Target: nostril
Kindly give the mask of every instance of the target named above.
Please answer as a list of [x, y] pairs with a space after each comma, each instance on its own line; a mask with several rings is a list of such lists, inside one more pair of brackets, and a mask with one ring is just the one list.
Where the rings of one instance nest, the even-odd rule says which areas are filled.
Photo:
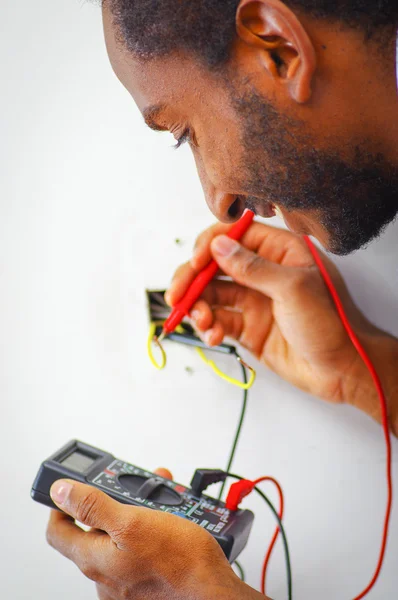
[[228, 216], [231, 218], [235, 219], [238, 217], [240, 217], [243, 212], [243, 204], [240, 198], [236, 198], [236, 199], [231, 205], [228, 210]]

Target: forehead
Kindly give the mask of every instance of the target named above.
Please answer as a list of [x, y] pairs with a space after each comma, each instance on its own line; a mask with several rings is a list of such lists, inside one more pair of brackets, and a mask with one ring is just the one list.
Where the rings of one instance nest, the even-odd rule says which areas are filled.
[[208, 94], [209, 88], [215, 84], [215, 78], [205, 67], [183, 52], [176, 52], [170, 55], [145, 61], [139, 59], [126, 49], [124, 45], [120, 40], [114, 26], [111, 12], [105, 1], [103, 8], [103, 20], [106, 45], [111, 64], [116, 75], [133, 97], [138, 107], [143, 114], [148, 107], [172, 106], [183, 105], [187, 111], [199, 103], [206, 104], [211, 94]]

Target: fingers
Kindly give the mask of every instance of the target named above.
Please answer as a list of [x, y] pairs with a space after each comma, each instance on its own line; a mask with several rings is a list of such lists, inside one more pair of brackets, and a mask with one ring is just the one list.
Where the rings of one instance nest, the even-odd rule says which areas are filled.
[[185, 293], [191, 283], [198, 272], [192, 266], [190, 262], [184, 264], [179, 267], [174, 275], [172, 283], [169, 290], [166, 292], [165, 297], [166, 303], [173, 307], [182, 297]]
[[258, 354], [260, 350], [260, 346], [268, 332], [272, 322], [272, 301], [263, 294], [229, 281], [214, 280], [206, 289], [203, 299], [195, 305], [195, 311], [191, 313], [194, 324], [200, 336], [207, 345], [214, 346], [221, 344], [225, 336], [237, 341], [253, 353]]
[[207, 345], [211, 347], [219, 345], [223, 343], [225, 336], [237, 341], [244, 347], [256, 356], [260, 356], [264, 342], [269, 333], [272, 322], [271, 302], [263, 304], [261, 314], [261, 320], [250, 318], [250, 315], [221, 308], [214, 310], [214, 323], [213, 327], [201, 336]]
[[286, 282], [289, 278], [289, 271], [287, 267], [282, 267], [275, 263], [265, 259], [261, 256], [247, 249], [237, 242], [225, 236], [219, 236], [213, 240], [211, 247], [212, 252], [215, 259], [225, 273], [233, 278], [237, 283], [262, 293], [271, 298], [276, 299], [280, 299], [283, 293]]
[[244, 327], [244, 317], [242, 313], [236, 312], [227, 309], [219, 308], [214, 310], [214, 315], [215, 323], [213, 327], [210, 331], [207, 337], [209, 347], [221, 344], [226, 336], [240, 342]]
[[[106, 574], [115, 546], [115, 539], [120, 538], [128, 525], [127, 519], [131, 522], [132, 516], [127, 514], [127, 507], [113, 500], [108, 496], [91, 486], [68, 480], [59, 480], [53, 484], [50, 492], [52, 500], [63, 512], [52, 511], [47, 532], [47, 539], [50, 545], [75, 563], [87, 578], [103, 583], [104, 572]], [[75, 524], [76, 520], [94, 529], [87, 532]]]
[[[253, 223], [241, 240], [241, 245], [272, 263], [279, 265], [301, 267], [307, 267], [314, 264], [311, 254], [301, 237], [288, 231], [279, 229], [259, 223]], [[183, 296], [195, 277], [209, 262], [214, 256], [211, 245], [214, 239], [220, 235], [228, 232], [230, 226], [218, 223], [201, 234], [198, 238], [192, 260], [179, 268], [175, 274], [171, 285], [166, 295], [167, 304], [175, 305]], [[219, 262], [222, 273], [223, 268]]]
[[[266, 259], [279, 264], [284, 264], [294, 266], [308, 266], [313, 263], [311, 254], [300, 236], [286, 230], [277, 228], [261, 223], [254, 222], [243, 236], [241, 241], [242, 245], [253, 252], [259, 253]], [[217, 224], [208, 229], [199, 236], [196, 243], [193, 257], [191, 261], [192, 267], [198, 271], [207, 265], [213, 256], [210, 247], [214, 238], [227, 233], [231, 226], [221, 224]]]
[[[212, 308], [221, 307], [229, 308], [234, 310], [243, 311], [247, 308], [251, 301], [253, 293], [249, 291], [246, 287], [240, 285], [232, 281], [217, 280], [213, 280], [204, 291], [203, 298], [200, 302], [207, 306], [210, 305]], [[202, 306], [198, 304], [198, 309], [201, 310]]]
[[192, 267], [191, 263], [186, 263], [179, 267], [173, 277], [173, 279], [169, 289], [165, 295], [165, 300], [169, 306], [175, 306], [179, 302], [186, 292], [188, 288], [200, 271]]
[[100, 553], [102, 548], [102, 543], [109, 539], [103, 532], [93, 531], [86, 532], [76, 525], [73, 519], [66, 514], [53, 510], [51, 513], [47, 531], [47, 540], [50, 545], [64, 556], [72, 561], [91, 579], [95, 579], [95, 575], [89, 565], [94, 563], [94, 555]]
[[54, 483], [50, 491], [51, 497], [54, 503], [64, 512], [85, 525], [105, 531], [110, 534], [116, 529], [119, 529], [120, 521], [124, 518], [125, 512], [123, 505], [112, 499], [108, 495], [93, 487], [88, 485], [69, 480], [60, 480]]
[[205, 291], [202, 299], [195, 304], [190, 316], [200, 336], [208, 346], [216, 346], [222, 343], [225, 336], [239, 340], [243, 325], [243, 317], [240, 311], [244, 311], [248, 303], [248, 294], [246, 289], [232, 282], [214, 280], [216, 281], [211, 282]]
[[171, 472], [167, 469], [163, 468], [159, 468], [155, 470], [154, 473], [166, 479], [173, 480], [173, 476]]
[[204, 268], [209, 263], [212, 258], [210, 247], [212, 239], [218, 235], [227, 233], [231, 229], [232, 225], [230, 225], [219, 223], [217, 223], [201, 233], [198, 237], [195, 244], [193, 256], [191, 263], [192, 267], [198, 271]]
[[218, 321], [215, 321], [210, 329], [201, 335], [201, 337], [206, 344], [211, 347], [219, 345], [223, 342], [224, 337], [227, 335], [226, 330], [223, 323]]
[[196, 327], [200, 332], [204, 332], [208, 330], [212, 327], [214, 319], [213, 313], [209, 305], [209, 303], [202, 299], [197, 302], [193, 307], [190, 314], [191, 319], [194, 321]]

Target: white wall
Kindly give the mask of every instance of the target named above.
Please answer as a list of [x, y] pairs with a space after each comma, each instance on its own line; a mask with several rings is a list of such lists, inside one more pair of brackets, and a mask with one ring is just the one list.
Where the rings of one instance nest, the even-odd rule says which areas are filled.
[[[41, 461], [74, 436], [151, 469], [161, 463], [173, 469], [177, 480], [188, 483], [195, 466], [224, 466], [241, 403], [240, 393], [215, 378], [189, 349], [170, 347], [168, 369], [160, 375], [152, 370], [145, 353], [147, 326], [143, 288], [166, 286], [175, 267], [189, 256], [195, 235], [211, 221], [188, 150], [170, 151], [170, 138], [147, 131], [132, 102], [112, 73], [105, 54], [98, 8], [72, 0], [22, 0], [3, 3], [0, 25], [1, 73], [0, 320], [0, 384], [2, 417], [0, 421], [2, 542], [1, 549], [1, 595], [8, 600], [95, 598], [93, 586], [66, 560], [47, 547], [44, 536], [48, 510], [29, 499], [30, 486]], [[378, 426], [354, 410], [329, 406], [298, 392], [266, 370], [261, 370], [250, 404], [235, 470], [249, 477], [271, 474], [282, 480], [287, 496], [286, 524], [292, 552], [296, 598], [331, 600], [353, 597], [368, 583], [378, 551], [385, 498], [383, 434]], [[397, 226], [391, 226], [382, 240], [355, 256], [338, 261], [359, 304], [377, 323], [398, 334]], [[266, 508], [252, 498], [246, 503], [257, 511], [255, 529], [243, 559], [252, 586], [258, 584], [261, 563], [274, 523]], [[380, 583], [369, 599], [391, 599], [397, 592], [398, 516], [395, 509], [388, 555]], [[271, 564], [269, 594], [277, 600], [286, 597], [283, 555], [280, 547]], [[394, 443], [394, 470], [397, 475], [398, 446]], [[183, 239], [183, 246], [175, 246], [175, 237]], [[191, 376], [185, 370], [187, 364], [195, 370]]]

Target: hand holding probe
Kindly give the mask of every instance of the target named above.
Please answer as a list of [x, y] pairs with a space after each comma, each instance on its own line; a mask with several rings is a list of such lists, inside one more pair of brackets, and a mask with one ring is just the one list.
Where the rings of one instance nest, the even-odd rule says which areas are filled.
[[[167, 335], [173, 333], [178, 326], [182, 322], [184, 318], [188, 316], [193, 306], [201, 296], [208, 285], [215, 277], [219, 268], [215, 260], [212, 260], [195, 278], [182, 299], [173, 308], [170, 315], [163, 325], [163, 330], [157, 341], [159, 342]], [[241, 239], [251, 225], [254, 218], [254, 214], [251, 210], [246, 210], [241, 219], [234, 224], [226, 235], [232, 239], [238, 241]]]

